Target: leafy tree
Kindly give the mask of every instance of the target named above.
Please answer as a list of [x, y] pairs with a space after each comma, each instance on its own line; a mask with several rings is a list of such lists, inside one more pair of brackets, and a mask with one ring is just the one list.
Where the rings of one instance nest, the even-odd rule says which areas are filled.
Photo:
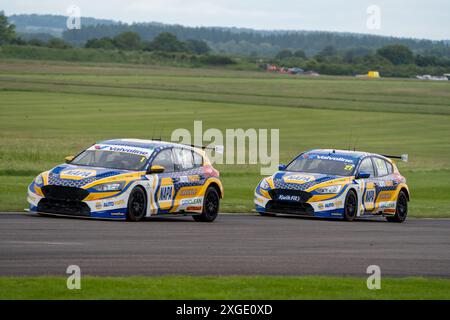
[[138, 33], [129, 31], [130, 32], [124, 32], [119, 34], [113, 38], [113, 40], [115, 45], [118, 49], [127, 50], [140, 50], [142, 46], [141, 39], [140, 35]]
[[293, 55], [292, 51], [288, 49], [284, 49], [280, 51], [279, 51], [275, 57], [277, 59], [282, 60], [287, 58], [291, 58]]
[[415, 59], [415, 64], [422, 67], [430, 66], [434, 66], [439, 65], [439, 61], [438, 57], [434, 56], [429, 56], [417, 55]]
[[414, 55], [412, 51], [406, 46], [402, 45], [389, 45], [391, 46], [386, 46], [377, 50], [377, 54], [385, 58], [395, 65], [411, 64], [414, 63]]
[[85, 45], [85, 48], [94, 48], [109, 49], [113, 49], [115, 48], [115, 44], [112, 38], [104, 37], [100, 39], [98, 39], [96, 38], [88, 40]]
[[334, 46], [329, 45], [325, 47], [315, 56], [316, 60], [321, 63], [325, 62], [330, 63], [336, 63], [340, 62], [340, 57], [337, 50]]
[[296, 50], [293, 55], [298, 58], [307, 59], [307, 57], [304, 51], [302, 50]]
[[371, 50], [364, 47], [359, 47], [357, 48], [353, 48], [346, 51], [343, 58], [345, 63], [357, 63], [357, 62], [359, 59], [372, 53]]
[[45, 42], [39, 39], [31, 39], [28, 41], [28, 45], [42, 47], [46, 45]]
[[338, 54], [337, 49], [333, 46], [329, 45], [322, 49], [318, 54], [318, 56], [327, 57], [332, 57]]
[[186, 41], [186, 46], [187, 50], [193, 53], [201, 55], [202, 54], [206, 54], [211, 51], [210, 47], [208, 45], [205, 41], [199, 40], [191, 39]]
[[229, 65], [237, 63], [232, 59], [230, 57], [219, 55], [207, 55], [203, 57], [201, 57], [200, 61], [203, 63], [211, 65]]
[[182, 42], [178, 40], [176, 36], [170, 33], [166, 32], [161, 33], [155, 37], [153, 41], [146, 46], [145, 50], [150, 51], [174, 52], [181, 52], [186, 51], [186, 45]]
[[50, 48], [63, 49], [67, 49], [72, 47], [70, 44], [61, 39], [57, 38], [53, 38], [48, 41], [47, 46]]
[[10, 24], [8, 21], [7, 17], [5, 16], [3, 12], [0, 12], [0, 45], [11, 43], [15, 38], [16, 37], [15, 32], [15, 28], [14, 24]]

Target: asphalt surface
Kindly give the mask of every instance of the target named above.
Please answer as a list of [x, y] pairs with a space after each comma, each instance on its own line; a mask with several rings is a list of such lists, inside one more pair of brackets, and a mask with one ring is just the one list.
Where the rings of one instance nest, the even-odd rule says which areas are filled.
[[450, 277], [450, 220], [432, 220], [410, 219], [404, 224], [387, 223], [383, 220], [357, 221], [352, 223], [291, 217], [264, 217], [253, 215], [222, 215], [213, 223], [196, 223], [190, 217], [157, 219], [136, 223], [88, 220], [39, 216], [26, 213], [0, 213], [0, 275], [64, 275], [68, 265], [79, 265], [83, 275], [158, 275], [169, 274], [214, 275], [339, 275], [365, 276], [368, 265], [380, 265], [382, 275]]

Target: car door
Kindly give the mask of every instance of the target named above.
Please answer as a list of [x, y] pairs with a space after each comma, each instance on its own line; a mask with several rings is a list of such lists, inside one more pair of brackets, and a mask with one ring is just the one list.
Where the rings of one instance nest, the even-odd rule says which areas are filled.
[[360, 179], [359, 183], [360, 182], [362, 190], [361, 202], [363, 208], [362, 212], [372, 212], [375, 210], [376, 188], [376, 173], [373, 162], [372, 157], [367, 157], [362, 160], [360, 164], [357, 172], [364, 172], [370, 174], [369, 178]]
[[377, 211], [383, 211], [395, 207], [395, 189], [393, 172], [393, 168], [391, 164], [384, 159], [378, 157], [374, 157], [374, 162], [377, 175], [376, 184], [377, 193], [375, 206]]
[[201, 192], [205, 177], [202, 170], [203, 158], [199, 158], [197, 154], [193, 150], [185, 148], [174, 148], [175, 165], [177, 172], [174, 182], [177, 193], [175, 201], [175, 206], [181, 210], [192, 211], [196, 211], [201, 210], [201, 207], [203, 199]]
[[158, 182], [157, 186], [155, 190], [155, 199], [158, 209], [158, 213], [166, 213], [170, 211], [174, 205], [175, 191], [175, 183], [174, 179], [175, 167], [175, 163], [172, 149], [164, 149], [158, 153], [152, 162], [152, 166], [156, 165], [164, 167], [165, 169], [163, 173], [158, 174]]

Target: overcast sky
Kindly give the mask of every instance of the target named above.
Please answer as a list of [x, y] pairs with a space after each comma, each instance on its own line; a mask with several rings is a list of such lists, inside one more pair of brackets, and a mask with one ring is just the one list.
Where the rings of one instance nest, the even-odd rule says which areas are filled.
[[[209, 26], [244, 27], [269, 30], [280, 29], [311, 30], [342, 31], [420, 38], [441, 39], [450, 39], [450, 0], [315, 0], [311, 1], [299, 0], [0, 0], [0, 10], [4, 10], [7, 15], [18, 13], [46, 13], [67, 15], [67, 6], [76, 5], [80, 8], [82, 16], [120, 20], [126, 22], [148, 22], [152, 21], [191, 26]], [[367, 22], [370, 17], [366, 10], [372, 5], [376, 5], [381, 9], [380, 29], [374, 29], [377, 20], [370, 20], [372, 28], [368, 29]], [[376, 18], [376, 11], [372, 17]]]

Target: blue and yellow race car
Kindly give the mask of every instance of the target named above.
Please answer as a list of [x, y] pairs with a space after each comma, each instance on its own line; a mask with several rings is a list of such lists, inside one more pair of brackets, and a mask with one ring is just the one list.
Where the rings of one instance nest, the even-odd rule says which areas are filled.
[[350, 221], [358, 217], [373, 216], [385, 216], [389, 222], [404, 222], [407, 216], [410, 195], [406, 180], [400, 173], [395, 163], [390, 159], [397, 158], [407, 161], [407, 154], [399, 157], [391, 156], [384, 156], [370, 153], [338, 150], [328, 150], [320, 149], [302, 153], [287, 165], [280, 165], [279, 171], [261, 181], [255, 190], [254, 199], [256, 210], [262, 215], [290, 214], [316, 217], [339, 218]]
[[66, 157], [66, 164], [59, 165], [49, 171], [43, 172], [29, 185], [27, 198], [30, 211], [48, 215], [59, 215], [139, 221], [149, 216], [174, 214], [191, 215], [197, 221], [211, 222], [215, 220], [219, 211], [219, 203], [224, 193], [218, 170], [214, 169], [203, 148], [153, 140], [119, 139], [96, 143], [76, 156]]

